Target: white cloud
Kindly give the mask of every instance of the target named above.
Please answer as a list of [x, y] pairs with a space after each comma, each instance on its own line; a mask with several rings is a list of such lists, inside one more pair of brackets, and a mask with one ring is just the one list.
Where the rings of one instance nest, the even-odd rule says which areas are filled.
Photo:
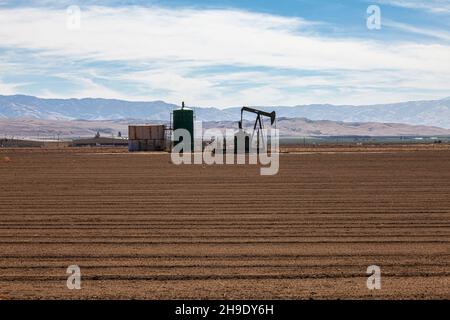
[[3, 82], [0, 78], [0, 95], [13, 95], [19, 93], [19, 87], [24, 85], [24, 83], [7, 83]]
[[425, 10], [432, 13], [443, 14], [450, 13], [450, 1], [446, 0], [377, 0], [378, 3], [412, 9]]
[[[138, 63], [149, 66], [138, 72], [127, 72], [120, 76], [102, 75], [100, 71], [96, 76], [135, 83], [141, 88], [169, 93], [161, 96], [131, 92], [120, 93], [94, 81], [89, 70], [72, 70], [77, 75], [70, 79], [80, 84], [83, 89], [73, 96], [96, 96], [133, 99], [163, 99], [175, 103], [184, 98], [196, 104], [222, 106], [246, 104], [295, 104], [319, 102], [354, 103], [390, 102], [421, 97], [428, 97], [448, 91], [448, 85], [450, 46], [445, 44], [389, 43], [347, 38], [340, 39], [319, 36], [314, 33], [315, 24], [301, 19], [234, 10], [207, 10], [130, 7], [124, 8], [87, 7], [82, 9], [81, 30], [66, 30], [66, 11], [41, 8], [0, 9], [0, 42], [3, 47], [40, 50], [39, 57], [51, 63], [54, 56], [66, 58], [68, 65], [74, 60], [83, 59], [90, 61], [120, 61], [124, 63]], [[244, 67], [257, 67], [268, 71], [248, 72], [222, 72], [210, 74], [195, 73], [198, 67], [229, 65]], [[330, 76], [314, 77], [276, 74], [279, 69], [295, 71], [306, 70], [327, 72]], [[403, 89], [393, 94], [385, 89], [403, 85]], [[245, 83], [241, 90], [235, 89], [235, 83]], [[424, 74], [428, 76], [426, 84], [423, 80]], [[420, 90], [421, 85], [428, 90]], [[225, 85], [231, 82], [234, 86]]]
[[305, 69], [357, 69], [392, 68], [409, 69], [414, 68], [441, 69], [440, 61], [435, 61], [416, 64], [418, 54], [435, 52], [449, 54], [449, 46], [403, 45], [392, 45], [360, 40], [344, 40], [309, 36], [307, 24], [301, 20], [247, 12], [224, 10], [172, 10], [156, 8], [107, 8], [93, 7], [82, 12], [81, 30], [76, 31], [65, 29], [66, 12], [62, 11], [39, 9], [18, 9], [0, 10], [0, 40], [3, 46], [39, 49], [44, 50], [48, 53], [63, 55], [69, 59], [82, 57], [91, 59], [132, 61], [137, 60], [147, 61], [169, 59], [173, 62], [187, 60], [196, 61], [205, 64], [227, 64]]
[[450, 32], [443, 31], [439, 30], [428, 29], [424, 28], [416, 27], [412, 25], [399, 22], [387, 19], [383, 19], [383, 26], [386, 26], [394, 28], [411, 33], [413, 33], [430, 37], [443, 40], [443, 41], [450, 42]]

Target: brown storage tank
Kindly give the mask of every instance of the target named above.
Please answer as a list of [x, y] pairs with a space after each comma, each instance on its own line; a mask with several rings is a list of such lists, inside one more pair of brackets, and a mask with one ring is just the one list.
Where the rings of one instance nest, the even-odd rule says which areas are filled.
[[165, 125], [130, 125], [128, 134], [129, 140], [129, 152], [140, 151], [159, 151], [164, 149], [165, 143]]

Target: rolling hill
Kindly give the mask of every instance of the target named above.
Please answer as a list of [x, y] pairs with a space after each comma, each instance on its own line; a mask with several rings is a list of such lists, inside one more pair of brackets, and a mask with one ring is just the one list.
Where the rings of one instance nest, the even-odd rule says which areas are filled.
[[[280, 118], [277, 122], [277, 128], [280, 129], [280, 135], [285, 136], [450, 136], [450, 130], [441, 128], [425, 126], [415, 126], [402, 124], [388, 123], [375, 123], [371, 122], [363, 123], [352, 123], [323, 120], [314, 121], [303, 118]], [[98, 130], [102, 136], [108, 137], [113, 135], [117, 136], [118, 132], [121, 132], [123, 136], [127, 136], [128, 130], [128, 124], [137, 123], [141, 123], [137, 120], [96, 121], [76, 120], [52, 120], [30, 119], [0, 119], [0, 138], [6, 137], [27, 138], [62, 138], [93, 137]], [[237, 125], [236, 121], [210, 121], [202, 123], [204, 128], [216, 128], [223, 129], [225, 128], [236, 129]], [[251, 129], [252, 123], [245, 120], [243, 127]], [[159, 121], [152, 121], [153, 124], [165, 122]]]

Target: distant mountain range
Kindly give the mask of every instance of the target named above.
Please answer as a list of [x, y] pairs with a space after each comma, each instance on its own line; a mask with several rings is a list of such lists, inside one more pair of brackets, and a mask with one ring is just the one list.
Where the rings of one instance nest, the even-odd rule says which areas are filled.
[[[338, 122], [326, 120], [320, 120], [314, 121], [303, 118], [280, 118], [277, 123], [277, 127], [280, 131], [280, 136], [395, 136], [450, 136], [450, 129], [446, 129], [426, 126], [415, 126], [402, 124], [382, 123], [356, 123]], [[78, 120], [56, 120], [22, 119], [0, 119], [0, 137], [33, 139], [38, 138], [55, 138], [93, 137], [98, 130], [105, 137], [117, 136], [120, 131], [124, 137], [128, 135], [128, 125], [139, 121], [123, 120], [94, 121]], [[203, 129], [214, 128], [222, 129], [226, 128], [237, 129], [237, 121], [209, 121], [203, 123]], [[248, 128], [250, 133], [253, 124], [249, 121], [244, 121], [244, 128]], [[164, 123], [159, 121], [152, 121], [153, 124], [160, 123]]]
[[[25, 118], [45, 120], [109, 120], [138, 119], [144, 121], [152, 120], [157, 121], [169, 121], [171, 110], [179, 107], [162, 101], [142, 102], [136, 102], [108, 99], [96, 99], [92, 98], [80, 99], [43, 99], [31, 96], [20, 95], [6, 96], [0, 96], [0, 118], [10, 119], [19, 118]], [[346, 122], [357, 122], [404, 123], [402, 124], [433, 126], [450, 129], [450, 98], [438, 100], [406, 102], [400, 103], [363, 106], [344, 105], [340, 106], [325, 104], [291, 106], [268, 106], [259, 108], [269, 111], [275, 110], [278, 117], [293, 118], [307, 118], [313, 120], [326, 120]], [[206, 108], [194, 108], [197, 120], [210, 121], [237, 121], [240, 116], [240, 107], [235, 107], [220, 109], [212, 107]]]

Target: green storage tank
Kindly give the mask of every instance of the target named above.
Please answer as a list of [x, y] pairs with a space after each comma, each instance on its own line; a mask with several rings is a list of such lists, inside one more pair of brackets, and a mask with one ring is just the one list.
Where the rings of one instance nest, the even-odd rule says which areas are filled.
[[[192, 152], [194, 149], [194, 113], [192, 109], [186, 108], [185, 109], [184, 103], [183, 101], [181, 109], [177, 109], [173, 111], [173, 129], [175, 130], [180, 129], [184, 129], [188, 131], [190, 133], [191, 137], [191, 146]], [[181, 141], [174, 141], [174, 145], [178, 144]]]

